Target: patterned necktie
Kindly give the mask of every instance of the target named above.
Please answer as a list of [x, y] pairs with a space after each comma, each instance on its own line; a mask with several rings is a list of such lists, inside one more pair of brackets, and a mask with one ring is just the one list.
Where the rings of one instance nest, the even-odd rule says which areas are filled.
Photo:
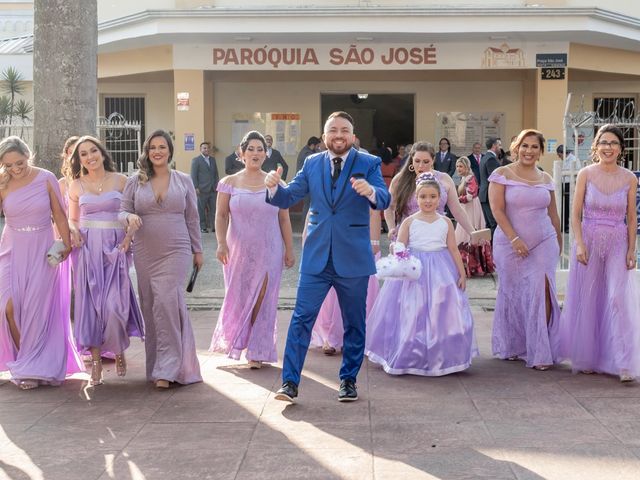
[[332, 159], [332, 160], [334, 167], [332, 177], [332, 182], [334, 185], [340, 175], [341, 171], [341, 167], [342, 159], [341, 157], [336, 157]]

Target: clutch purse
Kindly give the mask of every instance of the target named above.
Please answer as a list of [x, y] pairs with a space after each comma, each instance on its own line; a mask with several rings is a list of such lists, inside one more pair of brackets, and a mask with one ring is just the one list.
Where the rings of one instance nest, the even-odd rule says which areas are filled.
[[470, 243], [473, 245], [477, 245], [486, 242], [491, 242], [491, 230], [487, 228], [479, 230], [477, 230], [471, 233], [470, 238]]
[[192, 292], [198, 275], [199, 270], [197, 266], [194, 265], [193, 268], [186, 290], [189, 294], [190, 293]]
[[62, 240], [55, 240], [52, 245], [46, 253], [47, 261], [52, 267], [55, 267], [61, 263], [63, 258], [63, 253], [66, 248]]
[[411, 255], [402, 242], [394, 242], [394, 253], [380, 259], [376, 263], [376, 267], [377, 271], [376, 275], [378, 278], [385, 279], [415, 280], [420, 278], [422, 271], [422, 265], [419, 259]]

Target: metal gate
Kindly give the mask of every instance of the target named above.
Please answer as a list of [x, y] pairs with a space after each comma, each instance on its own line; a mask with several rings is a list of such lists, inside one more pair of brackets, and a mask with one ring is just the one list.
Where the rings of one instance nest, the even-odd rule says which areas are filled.
[[137, 167], [137, 160], [141, 152], [141, 126], [139, 122], [134, 122], [126, 120], [120, 113], [112, 113], [108, 118], [100, 117], [97, 123], [98, 136], [111, 156], [115, 163], [118, 171], [127, 174], [131, 174]]

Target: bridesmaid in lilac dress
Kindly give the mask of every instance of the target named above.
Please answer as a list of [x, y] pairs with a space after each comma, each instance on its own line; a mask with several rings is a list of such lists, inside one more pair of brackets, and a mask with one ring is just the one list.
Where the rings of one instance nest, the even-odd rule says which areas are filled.
[[[344, 332], [342, 316], [336, 293], [333, 286], [329, 291], [322, 305], [312, 331], [312, 335], [310, 345], [317, 347], [321, 347], [325, 355], [333, 355], [337, 353], [337, 350], [342, 348]], [[379, 211], [375, 210], [371, 210], [370, 219], [370, 235], [373, 253], [376, 260], [380, 258], [380, 250], [381, 216]], [[374, 275], [370, 275], [368, 285], [366, 303], [366, 310], [367, 318], [377, 297], [380, 288], [378, 278]]]
[[140, 159], [138, 172], [127, 180], [121, 204], [120, 220], [127, 223], [128, 232], [134, 233], [133, 250], [140, 301], [146, 330], [145, 342], [147, 378], [160, 389], [168, 389], [171, 383], [188, 384], [202, 381], [193, 331], [185, 299], [184, 292], [192, 267], [199, 269], [203, 266], [203, 258], [195, 189], [189, 175], [169, 168], [174, 150], [171, 136], [163, 130], [156, 130], [145, 141]]
[[294, 263], [292, 231], [288, 210], [281, 210], [265, 202], [264, 172], [260, 169], [266, 157], [266, 142], [259, 132], [253, 131], [246, 134], [240, 146], [245, 169], [219, 180], [215, 224], [218, 246], [216, 256], [223, 265], [225, 288], [225, 297], [211, 342], [210, 351], [228, 354], [230, 358], [238, 359], [245, 348], [250, 368], [261, 368], [263, 362], [277, 362], [276, 341], [276, 321], [279, 289], [283, 263], [289, 269]]
[[511, 145], [511, 151], [516, 161], [509, 165], [497, 168], [490, 177], [489, 196], [491, 208], [498, 225], [493, 241], [495, 262], [499, 278], [499, 283], [494, 317], [492, 340], [493, 353], [502, 359], [515, 360], [519, 358], [525, 360], [527, 366], [546, 371], [554, 362], [551, 342], [556, 334], [560, 312], [556, 296], [555, 274], [561, 248], [561, 235], [554, 193], [555, 187], [551, 177], [537, 168], [536, 164], [544, 150], [545, 139], [539, 131], [528, 129], [521, 132]]
[[[61, 263], [58, 268], [59, 278], [60, 299], [61, 307], [66, 318], [71, 318], [72, 302], [68, 299], [72, 298], [73, 291], [72, 284], [72, 255], [70, 255], [66, 261]], [[68, 181], [67, 177], [70, 173], [70, 162], [73, 148], [79, 137], [77, 136], [71, 136], [65, 142], [60, 156], [62, 162], [61, 171], [62, 177], [58, 180], [63, 202], [63, 208], [67, 218], [69, 215]], [[59, 239], [59, 234], [56, 235]]]
[[61, 256], [65, 260], [71, 249], [69, 231], [57, 180], [51, 172], [29, 165], [32, 155], [28, 147], [20, 138], [12, 136], [0, 141], [0, 205], [5, 214], [6, 222], [0, 241], [0, 371], [10, 370], [12, 381], [23, 389], [37, 388], [40, 384], [58, 385], [64, 380], [65, 375], [83, 371], [83, 367], [71, 340], [69, 317], [64, 315], [60, 307], [60, 292], [58, 286], [58, 269], [47, 262], [47, 253], [55, 238], [51, 220], [52, 216], [66, 247]]
[[435, 170], [434, 165], [435, 151], [433, 146], [430, 142], [419, 141], [412, 146], [409, 157], [398, 174], [392, 179], [389, 189], [391, 196], [391, 204], [384, 214], [389, 230], [389, 238], [394, 240], [400, 224], [404, 219], [418, 211], [418, 207], [415, 194], [417, 177], [423, 173], [432, 173], [441, 187], [440, 203], [437, 210], [441, 215], [445, 214], [446, 205], [458, 223], [469, 235], [475, 230], [462, 206], [459, 201], [455, 184], [449, 175]]
[[92, 360], [91, 385], [102, 384], [102, 356], [107, 353], [115, 356], [117, 376], [126, 375], [126, 362], [124, 351], [129, 347], [129, 336], [142, 337], [144, 331], [142, 318], [129, 276], [129, 269], [132, 263], [131, 254], [126, 252], [132, 237], [125, 234], [122, 224], [118, 222], [122, 193], [127, 177], [115, 172], [115, 166], [110, 156], [98, 139], [85, 135], [78, 140], [72, 154], [69, 183], [69, 214], [73, 244], [76, 248], [74, 262], [74, 284], [75, 288], [74, 331], [77, 345], [83, 351], [90, 351]]
[[622, 382], [631, 381], [640, 374], [640, 325], [638, 321], [640, 309], [640, 295], [635, 281], [637, 220], [635, 208], [636, 202], [637, 180], [634, 174], [616, 163], [622, 157], [624, 137], [620, 128], [605, 124], [597, 133], [592, 146], [595, 164], [582, 169], [578, 175], [571, 219], [575, 238], [572, 253], [566, 299], [561, 319], [559, 347], [559, 358], [571, 360], [573, 371], [606, 373], [619, 376]]

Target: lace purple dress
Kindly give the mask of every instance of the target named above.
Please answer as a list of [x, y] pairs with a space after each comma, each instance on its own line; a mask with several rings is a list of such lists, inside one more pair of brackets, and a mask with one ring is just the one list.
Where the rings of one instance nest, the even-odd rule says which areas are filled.
[[625, 222], [630, 172], [621, 168], [613, 176], [602, 172], [595, 164], [584, 169], [583, 174], [587, 175], [582, 222], [583, 239], [588, 255], [587, 266], [576, 261], [576, 246], [573, 244], [565, 304], [562, 314], [558, 346], [560, 358], [570, 360], [574, 371], [588, 370], [616, 375], [625, 374], [640, 377], [640, 293], [635, 282], [636, 271], [626, 269], [626, 255], [628, 248], [628, 234]]
[[[556, 297], [555, 274], [559, 258], [559, 248], [556, 231], [548, 214], [548, 207], [555, 189], [552, 183], [534, 184], [508, 179], [495, 171], [489, 178], [490, 182], [505, 185], [505, 200], [506, 214], [514, 229], [530, 250], [526, 258], [518, 257], [514, 252], [510, 241], [499, 226], [495, 231], [493, 243], [494, 259], [499, 279], [493, 326], [492, 339], [493, 354], [503, 359], [516, 356], [526, 361], [528, 367], [554, 364], [554, 359], [550, 337], [556, 336], [560, 312]], [[548, 282], [552, 307], [551, 318], [548, 326], [545, 305], [545, 278]]]
[[[58, 183], [54, 175], [45, 170], [40, 170], [35, 178], [27, 185], [8, 194], [2, 204], [6, 221], [0, 241], [0, 318], [4, 320], [0, 324], [0, 371], [10, 371], [13, 382], [17, 383], [21, 380], [36, 380], [43, 384], [58, 385], [65, 379], [65, 375], [85, 370], [73, 344], [67, 306], [66, 314], [61, 307], [64, 302], [69, 303], [69, 297], [62, 299], [59, 287], [58, 267], [51, 267], [45, 257], [55, 238], [51, 220], [52, 214], [47, 184], [57, 193], [59, 203], [63, 204]], [[15, 322], [20, 333], [20, 349], [16, 348], [10, 333], [6, 316], [6, 306], [10, 299], [13, 304]]]
[[[276, 319], [280, 281], [283, 268], [284, 246], [278, 217], [279, 209], [264, 202], [265, 190], [255, 191], [233, 187], [221, 182], [217, 186], [218, 192], [229, 194], [230, 219], [227, 234], [229, 253], [228, 263], [223, 268], [225, 287], [225, 297], [212, 338], [210, 351], [228, 354], [230, 358], [239, 359], [243, 350], [247, 349], [246, 356], [247, 360], [270, 362], [277, 362], [276, 339]], [[255, 321], [251, 323], [252, 312], [262, 287], [266, 280], [266, 291]]]
[[193, 263], [193, 253], [202, 253], [200, 228], [195, 189], [189, 175], [171, 169], [171, 176], [167, 193], [162, 201], [157, 202], [150, 181], [140, 185], [137, 173], [128, 179], [122, 197], [120, 220], [126, 220], [127, 213], [135, 213], [142, 218], [142, 226], [135, 234], [133, 245], [133, 256], [137, 275], [140, 304], [145, 324], [146, 373], [149, 381], [160, 380], [188, 384], [202, 381], [193, 332], [184, 294]]
[[79, 228], [84, 243], [77, 251], [74, 261], [75, 293], [74, 318], [74, 333], [78, 347], [84, 350], [94, 347], [100, 347], [102, 353], [120, 354], [129, 347], [129, 337], [143, 337], [144, 328], [142, 318], [129, 276], [129, 269], [132, 263], [132, 254], [119, 251], [118, 245], [123, 241], [125, 233], [122, 224], [117, 220], [122, 196], [116, 189], [99, 195], [84, 193], [79, 197], [80, 215]]

